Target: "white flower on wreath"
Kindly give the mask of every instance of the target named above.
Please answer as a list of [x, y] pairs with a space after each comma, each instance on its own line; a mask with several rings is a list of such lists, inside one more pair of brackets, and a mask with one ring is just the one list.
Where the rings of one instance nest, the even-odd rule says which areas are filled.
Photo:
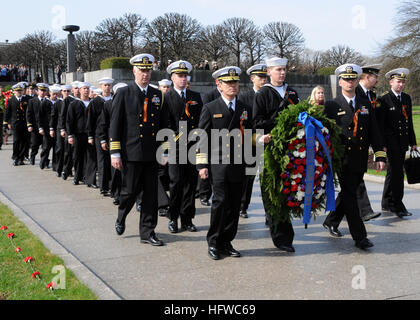
[[329, 130], [325, 127], [324, 126], [321, 130], [322, 133], [324, 133], [328, 134], [329, 132]]
[[300, 153], [298, 151], [294, 151], [293, 154], [293, 155], [295, 158], [300, 157]]
[[298, 139], [302, 139], [305, 135], [305, 131], [304, 129], [300, 129], [299, 131], [298, 129], [297, 136]]

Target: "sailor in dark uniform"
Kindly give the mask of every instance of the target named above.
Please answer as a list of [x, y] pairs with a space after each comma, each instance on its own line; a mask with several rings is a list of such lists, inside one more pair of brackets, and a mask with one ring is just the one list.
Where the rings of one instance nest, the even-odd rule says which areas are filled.
[[[234, 249], [231, 243], [235, 237], [237, 232], [242, 191], [242, 186], [245, 175], [245, 163], [243, 156], [244, 129], [252, 129], [252, 122], [250, 116], [250, 108], [236, 98], [239, 91], [239, 76], [241, 72], [240, 68], [231, 66], [220, 69], [213, 73], [213, 77], [218, 79], [221, 92], [221, 97], [205, 105], [200, 115], [199, 128], [207, 132], [207, 139], [200, 140], [197, 158], [197, 167], [201, 179], [209, 179], [209, 167], [211, 167], [211, 175], [213, 190], [213, 198], [211, 208], [210, 228], [207, 234], [208, 250], [209, 257], [214, 260], [220, 260], [222, 253], [232, 257], [241, 257], [240, 252]], [[219, 143], [212, 143], [211, 135], [215, 130], [220, 133], [222, 129], [228, 130], [226, 137], [219, 138]], [[208, 142], [209, 153], [203, 145]], [[237, 161], [236, 157], [240, 157], [243, 161]]]
[[39, 110], [42, 102], [46, 99], [47, 93], [49, 86], [43, 83], [38, 83], [37, 86], [38, 91], [38, 95], [29, 100], [28, 108], [26, 114], [28, 132], [30, 132], [31, 138], [31, 146], [30, 161], [31, 165], [35, 165], [35, 158], [38, 153], [39, 148], [42, 144], [43, 138], [41, 134], [39, 133], [39, 129], [37, 124], [39, 121], [38, 116], [39, 118]]
[[118, 212], [118, 217], [115, 225], [117, 234], [122, 235], [125, 230], [125, 224], [126, 218], [134, 205], [138, 195], [142, 192], [141, 209], [139, 227], [141, 242], [150, 244], [154, 246], [162, 246], [163, 242], [157, 238], [154, 230], [157, 224], [158, 216], [158, 207], [157, 192], [158, 186], [156, 153], [160, 144], [156, 139], [157, 131], [168, 127], [168, 112], [163, 93], [149, 85], [154, 57], [149, 54], [140, 54], [130, 59], [130, 63], [134, 66], [133, 71], [135, 78], [135, 82], [130, 84], [126, 87], [119, 89], [113, 100], [112, 112], [110, 126], [110, 141], [111, 163], [114, 168], [122, 172], [122, 187]]
[[170, 197], [168, 213], [169, 221], [168, 228], [171, 233], [178, 233], [178, 218], [181, 217], [181, 229], [193, 232], [198, 231], [192, 221], [195, 216], [195, 193], [198, 173], [194, 164], [190, 163], [185, 156], [185, 162], [181, 161], [181, 147], [188, 147], [184, 150], [188, 150], [194, 142], [189, 143], [187, 138], [190, 132], [198, 127], [198, 125], [203, 104], [199, 93], [186, 88], [187, 82], [187, 75], [192, 71], [192, 65], [187, 61], [182, 60], [174, 62], [168, 66], [167, 71], [171, 76], [174, 87], [165, 94], [165, 99], [168, 105], [169, 117], [169, 127], [176, 134], [173, 153], [175, 152], [174, 162], [169, 161]]
[[61, 91], [61, 96], [53, 106], [51, 113], [50, 130], [50, 135], [56, 137], [56, 141], [55, 156], [56, 162], [53, 161], [53, 168], [56, 173], [57, 177], [61, 177], [62, 175], [64, 164], [64, 157], [65, 139], [61, 135], [59, 124], [60, 114], [64, 106], [64, 100], [70, 95], [71, 89], [71, 85], [63, 85], [60, 87]]
[[76, 81], [71, 84], [72, 90], [72, 95], [68, 95], [63, 101], [63, 105], [59, 115], [58, 124], [58, 128], [60, 131], [60, 135], [64, 140], [64, 155], [63, 166], [62, 179], [65, 180], [72, 175], [73, 161], [73, 147], [68, 141], [68, 136], [66, 126], [67, 128], [67, 120], [68, 108], [71, 103], [76, 99], [80, 99], [79, 82], [80, 81]]
[[[373, 90], [378, 82], [378, 76], [381, 66], [380, 64], [370, 65], [362, 66], [362, 70], [363, 72], [360, 78], [359, 84], [356, 88], [356, 94], [370, 101], [374, 113], [377, 106], [376, 98], [376, 94]], [[372, 219], [379, 217], [381, 213], [379, 212], [374, 212], [371, 206], [364, 181], [360, 185], [357, 190], [357, 198], [360, 214], [364, 223]]]
[[[297, 92], [285, 83], [287, 60], [286, 58], [273, 57], [266, 61], [268, 69], [267, 70], [271, 83], [265, 85], [256, 93], [253, 106], [253, 119], [254, 129], [264, 129], [264, 135], [259, 138], [259, 142], [267, 144], [271, 141], [270, 131], [275, 127], [275, 119], [281, 111], [290, 105], [296, 104], [300, 101]], [[279, 222], [276, 226], [267, 209], [269, 205], [269, 198], [265, 191], [264, 185], [261, 183], [261, 191], [266, 214], [266, 218], [270, 229], [271, 235], [274, 245], [282, 251], [291, 252], [296, 252], [292, 245], [294, 236], [293, 225], [289, 222]]]
[[89, 96], [90, 90], [90, 83], [86, 82], [79, 83], [80, 99], [76, 99], [70, 103], [67, 113], [66, 124], [66, 130], [68, 137], [68, 143], [73, 146], [73, 160], [75, 172], [73, 182], [74, 185], [79, 185], [80, 182], [85, 180], [85, 161], [88, 141], [86, 126], [87, 128], [87, 108], [90, 102]]
[[24, 86], [21, 84], [17, 84], [12, 87], [14, 94], [8, 101], [8, 102], [4, 117], [3, 124], [7, 129], [12, 130], [13, 136], [13, 151], [12, 158], [14, 166], [24, 165], [25, 151], [28, 133], [26, 123], [26, 113], [28, 105], [28, 97], [23, 97], [23, 92]]
[[[264, 85], [267, 83], [267, 64], [258, 64], [251, 67], [247, 70], [247, 74], [250, 76], [251, 81], [253, 84], [253, 88], [244, 92], [239, 95], [239, 100], [244, 103], [252, 109], [256, 92]], [[244, 181], [242, 193], [241, 206], [240, 217], [244, 218], [248, 218], [248, 214], [247, 212], [251, 199], [255, 175], [246, 175]], [[252, 119], [252, 114], [250, 116]]]
[[[109, 161], [110, 165], [109, 140], [110, 121], [112, 110], [112, 98], [110, 100], [106, 101], [103, 108], [98, 120], [96, 130], [96, 138], [99, 142], [104, 155], [105, 161]], [[119, 205], [120, 194], [121, 190], [121, 171], [116, 169], [111, 166], [111, 172], [110, 176], [111, 181], [110, 190], [111, 195], [114, 199], [113, 201], [114, 205]], [[124, 83], [118, 83], [112, 87], [113, 97], [117, 92], [117, 90], [128, 85]]]
[[382, 211], [395, 213], [400, 218], [413, 215], [406, 208], [402, 201], [404, 194], [404, 174], [403, 167], [406, 154], [410, 146], [412, 151], [417, 149], [416, 137], [413, 126], [411, 97], [403, 91], [410, 71], [405, 68], [400, 68], [389, 71], [386, 75], [391, 87], [389, 91], [382, 95], [378, 100], [381, 106], [377, 112], [379, 121], [383, 129], [384, 138], [389, 162], [388, 163], [387, 173], [382, 198]]
[[[51, 149], [53, 149], [53, 162], [55, 162], [55, 151], [56, 139], [55, 135], [54, 128], [50, 127], [51, 119], [52, 112], [55, 104], [59, 101], [58, 95], [61, 91], [61, 87], [57, 85], [49, 87], [50, 94], [50, 98], [45, 99], [40, 106], [38, 119], [38, 123], [39, 133], [43, 136], [43, 141], [40, 162], [40, 169], [48, 168], [50, 163], [49, 156]], [[52, 130], [52, 136], [50, 133]]]
[[342, 93], [335, 100], [325, 102], [325, 112], [328, 117], [334, 120], [341, 128], [341, 139], [345, 149], [339, 179], [341, 190], [336, 200], [336, 210], [329, 213], [323, 225], [335, 237], [342, 237], [342, 233], [337, 229], [344, 216], [346, 216], [351, 235], [357, 247], [364, 250], [373, 246], [372, 242], [367, 237], [367, 233], [363, 221], [360, 216], [357, 199], [357, 188], [363, 180], [363, 176], [367, 169], [369, 146], [374, 149], [377, 170], [385, 169], [386, 154], [382, 142], [380, 130], [376, 120], [375, 114], [369, 100], [356, 94], [356, 89], [362, 69], [354, 64], [346, 64], [337, 68], [335, 72], [339, 79], [339, 84], [342, 89]]

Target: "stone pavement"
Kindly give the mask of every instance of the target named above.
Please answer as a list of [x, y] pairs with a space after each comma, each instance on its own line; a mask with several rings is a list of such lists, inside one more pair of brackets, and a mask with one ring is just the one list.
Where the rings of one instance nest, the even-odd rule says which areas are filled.
[[[64, 181], [56, 177], [50, 169], [42, 171], [36, 166], [12, 167], [10, 158], [12, 145], [8, 144], [0, 152], [0, 200], [11, 207], [14, 212], [44, 243], [54, 253], [63, 258], [67, 266], [102, 299], [215, 300], [339, 299], [420, 299], [420, 191], [406, 188], [405, 203], [414, 216], [403, 220], [389, 214], [384, 214], [374, 221], [367, 223], [368, 236], [375, 245], [368, 253], [355, 248], [345, 221], [341, 224], [341, 230], [345, 235], [342, 239], [331, 238], [322, 226], [324, 215], [320, 216], [305, 230], [300, 220], [294, 221], [296, 254], [280, 253], [273, 245], [266, 227], [258, 182], [255, 183], [249, 219], [241, 219], [237, 236], [232, 245], [243, 253], [241, 258], [225, 258], [215, 262], [207, 256], [206, 232], [209, 226], [209, 208], [198, 205], [197, 214], [194, 222], [200, 230], [196, 233], [183, 232], [178, 234], [170, 234], [167, 228], [168, 219], [160, 217], [156, 233], [167, 244], [162, 248], [139, 243], [138, 225], [139, 215], [134, 209], [127, 218], [127, 227], [124, 236], [117, 236], [114, 229], [117, 209], [109, 198], [102, 198], [97, 190], [88, 189], [85, 185], [73, 186], [70, 179]], [[368, 182], [367, 187], [374, 210], [380, 210], [381, 184]]]

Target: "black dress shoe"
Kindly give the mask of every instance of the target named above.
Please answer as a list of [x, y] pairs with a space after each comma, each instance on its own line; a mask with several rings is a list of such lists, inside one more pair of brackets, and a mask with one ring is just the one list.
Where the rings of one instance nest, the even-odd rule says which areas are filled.
[[30, 160], [30, 164], [33, 165], [35, 165], [35, 158], [31, 158]]
[[161, 217], [166, 217], [168, 213], [168, 209], [166, 208], [159, 208], [158, 211], [158, 215]]
[[240, 217], [244, 218], [248, 218], [248, 215], [246, 211], [241, 211], [240, 213]]
[[192, 223], [188, 224], [185, 224], [180, 227], [185, 231], [193, 232], [197, 232], [197, 230], [196, 226]]
[[21, 160], [17, 163], [21, 166], [22, 165], [25, 165], [24, 161], [22, 160]]
[[14, 165], [12, 166], [18, 166], [19, 164], [17, 160], [14, 160], [12, 164]]
[[63, 180], [67, 180], [68, 177], [68, 173], [67, 175], [64, 171], [62, 174], [62, 178]]
[[337, 227], [333, 227], [328, 225], [325, 223], [323, 225], [324, 229], [325, 228], [329, 231], [330, 235], [334, 237], [341, 237], [343, 236], [341, 232], [339, 231]]
[[280, 245], [276, 247], [279, 249], [279, 250], [291, 253], [294, 253], [295, 251], [294, 247], [292, 245], [288, 246], [290, 245]]
[[364, 239], [356, 241], [355, 244], [355, 246], [363, 250], [365, 250], [369, 248], [374, 246], [372, 242], [369, 239], [365, 238]]
[[75, 180], [73, 180], [73, 185], [79, 185], [79, 181]]
[[125, 229], [125, 224], [123, 223], [124, 224], [119, 224], [117, 221], [115, 224], [115, 228], [116, 232], [118, 235], [122, 235], [124, 233]]
[[102, 196], [107, 197], [111, 196], [109, 191], [107, 190], [101, 190], [100, 193]]
[[178, 233], [178, 226], [177, 221], [173, 220], [170, 220], [168, 224], [168, 230], [172, 233]]
[[392, 212], [394, 213], [400, 218], [406, 217], [408, 216], [412, 216], [412, 213], [410, 213], [407, 211], [400, 211], [396, 212]]
[[214, 247], [209, 247], [208, 250], [208, 254], [210, 258], [214, 260], [218, 260], [221, 259], [220, 253], [218, 249]]
[[386, 207], [382, 207], [382, 212], [393, 212], [389, 209], [391, 208]]
[[204, 199], [200, 199], [200, 203], [204, 206], [211, 206], [210, 202], [208, 201], [210, 200]]
[[94, 184], [87, 184], [87, 187], [95, 189], [98, 189], [98, 186]]
[[381, 212], [371, 212], [367, 214], [362, 216], [362, 220], [365, 222], [370, 221], [368, 220], [374, 219], [380, 216], [381, 214]]
[[63, 176], [62, 175], [62, 173], [58, 172], [56, 172], [56, 176], [59, 177]]
[[120, 204], [120, 200], [117, 198], [113, 200], [113, 204], [115, 205], [119, 205]]
[[136, 210], [139, 212], [141, 212], [141, 204], [136, 204]]
[[155, 236], [157, 235], [153, 235], [146, 239], [141, 239], [141, 243], [147, 243], [152, 245], [153, 246], [163, 246], [163, 241], [162, 241]]
[[224, 251], [228, 256], [233, 257], [241, 257], [241, 253], [235, 249], [233, 247], [231, 244], [229, 244], [225, 246]]

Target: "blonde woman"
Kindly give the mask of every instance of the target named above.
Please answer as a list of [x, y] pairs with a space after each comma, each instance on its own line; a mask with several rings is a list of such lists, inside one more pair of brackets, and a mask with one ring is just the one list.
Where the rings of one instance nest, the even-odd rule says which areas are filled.
[[316, 86], [312, 91], [310, 99], [310, 103], [313, 105], [318, 106], [324, 105], [325, 100], [324, 89], [322, 86]]

